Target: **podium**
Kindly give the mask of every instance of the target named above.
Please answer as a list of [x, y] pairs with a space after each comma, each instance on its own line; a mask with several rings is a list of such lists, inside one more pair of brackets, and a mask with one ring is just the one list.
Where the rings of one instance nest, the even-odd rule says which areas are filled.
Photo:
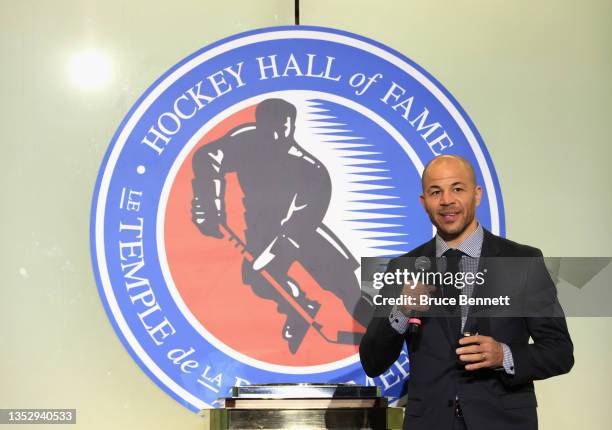
[[203, 409], [200, 414], [204, 419], [206, 430], [245, 429], [359, 429], [388, 430], [401, 429], [403, 420], [403, 408], [389, 407], [387, 399], [381, 396], [379, 387], [346, 384], [265, 384], [233, 387], [231, 397], [219, 399], [221, 407], [217, 409]]

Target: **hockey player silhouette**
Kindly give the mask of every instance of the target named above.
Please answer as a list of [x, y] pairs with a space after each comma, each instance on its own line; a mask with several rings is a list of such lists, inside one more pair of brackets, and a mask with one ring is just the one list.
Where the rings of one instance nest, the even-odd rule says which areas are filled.
[[244, 195], [243, 201], [246, 226], [244, 248], [253, 258], [243, 260], [242, 271], [243, 282], [250, 285], [256, 295], [277, 302], [279, 312], [288, 316], [281, 333], [292, 353], [296, 352], [311, 325], [271, 286], [262, 273], [270, 274], [305, 312], [313, 318], [321, 305], [307, 297], [296, 280], [289, 277], [289, 269], [294, 262], [299, 262], [322, 288], [331, 292], [341, 299], [348, 312], [363, 326], [367, 326], [372, 311], [370, 303], [361, 295], [360, 286], [354, 273], [360, 265], [338, 238], [322, 222], [331, 200], [331, 179], [325, 166], [294, 140], [296, 106], [281, 99], [267, 99], [257, 105], [255, 114], [256, 122], [237, 127], [221, 138], [205, 145], [193, 155], [193, 182], [192, 220], [202, 234], [222, 239], [227, 231], [224, 196], [225, 190], [225, 174], [235, 172]]

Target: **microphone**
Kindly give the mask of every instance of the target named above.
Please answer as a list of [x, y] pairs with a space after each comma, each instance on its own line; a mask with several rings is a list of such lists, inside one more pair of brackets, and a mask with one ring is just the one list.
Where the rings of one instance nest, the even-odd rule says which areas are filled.
[[[421, 313], [417, 311], [411, 311], [409, 316], [408, 325], [408, 332], [412, 335], [417, 335], [419, 331], [422, 324]], [[427, 271], [431, 268], [431, 262], [429, 258], [424, 256], [416, 257], [415, 264], [415, 271], [418, 271], [424, 274]]]

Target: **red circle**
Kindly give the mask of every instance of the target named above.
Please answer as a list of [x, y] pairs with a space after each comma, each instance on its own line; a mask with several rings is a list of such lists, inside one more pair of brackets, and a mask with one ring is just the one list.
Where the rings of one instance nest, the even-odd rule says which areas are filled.
[[[208, 237], [201, 234], [191, 221], [192, 179], [192, 157], [200, 147], [223, 136], [230, 130], [242, 124], [255, 122], [255, 105], [236, 113], [218, 124], [202, 138], [183, 162], [171, 186], [165, 216], [164, 234], [167, 260], [174, 283], [181, 297], [195, 318], [217, 339], [231, 348], [251, 358], [275, 365], [296, 366], [322, 365], [346, 358], [357, 353], [357, 346], [330, 343], [311, 327], [296, 353], [292, 354], [281, 334], [285, 321], [285, 315], [277, 313], [277, 303], [255, 296], [250, 286], [242, 282], [241, 268], [243, 257], [238, 249], [227, 240]], [[309, 298], [319, 301], [322, 305], [316, 320], [324, 320], [328, 327], [338, 330], [364, 331], [344, 309], [342, 302], [335, 296], [319, 287], [306, 290]], [[226, 179], [226, 195], [227, 221], [230, 228], [242, 238], [245, 228], [242, 193], [235, 174], [227, 174]]]

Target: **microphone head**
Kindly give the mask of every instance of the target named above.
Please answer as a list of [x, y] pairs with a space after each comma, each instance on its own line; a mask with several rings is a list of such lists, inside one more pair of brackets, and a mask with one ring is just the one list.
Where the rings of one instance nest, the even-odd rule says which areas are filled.
[[425, 272], [423, 271], [428, 271], [431, 267], [431, 262], [429, 258], [424, 256], [421, 256], [416, 258], [415, 263], [415, 270]]

